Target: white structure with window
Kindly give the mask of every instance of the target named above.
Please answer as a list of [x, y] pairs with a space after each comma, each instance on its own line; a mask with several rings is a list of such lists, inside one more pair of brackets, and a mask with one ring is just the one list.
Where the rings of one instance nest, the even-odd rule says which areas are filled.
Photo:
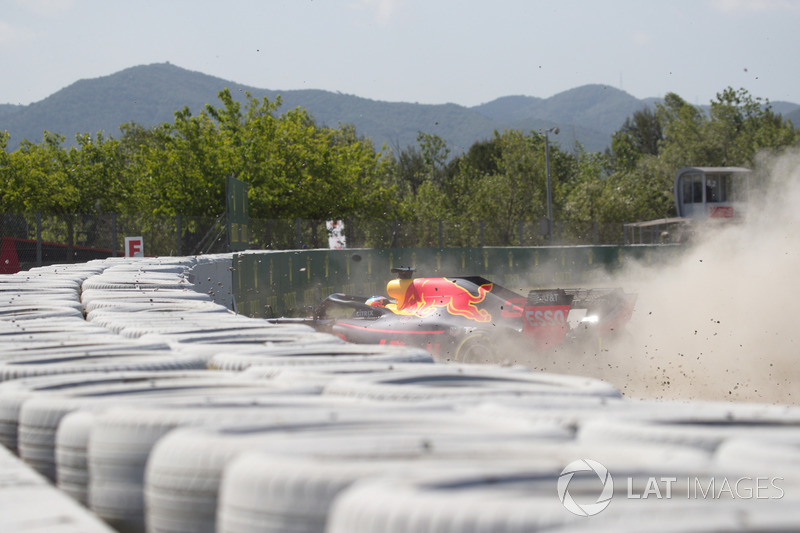
[[697, 219], [720, 218], [737, 218], [743, 215], [748, 194], [751, 170], [741, 167], [686, 167], [676, 173], [674, 188], [677, 213], [679, 217]]

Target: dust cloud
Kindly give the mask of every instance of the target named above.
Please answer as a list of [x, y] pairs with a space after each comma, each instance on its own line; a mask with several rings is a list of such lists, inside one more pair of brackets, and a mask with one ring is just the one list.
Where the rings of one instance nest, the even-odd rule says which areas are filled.
[[758, 164], [753, 176], [763, 183], [763, 197], [751, 198], [747, 219], [741, 223], [717, 224], [700, 232], [676, 262], [657, 269], [634, 265], [612, 282], [628, 291], [639, 293], [636, 309], [626, 331], [618, 339], [597, 341], [590, 345], [533, 356], [530, 361], [516, 361], [541, 370], [591, 376], [611, 382], [627, 396], [639, 398], [743, 401], [800, 405], [800, 214], [800, 153], [794, 152]]

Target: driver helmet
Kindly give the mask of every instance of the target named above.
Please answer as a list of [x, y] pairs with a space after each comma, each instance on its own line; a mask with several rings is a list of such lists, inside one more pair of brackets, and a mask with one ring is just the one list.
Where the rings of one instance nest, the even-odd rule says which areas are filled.
[[387, 304], [391, 303], [391, 300], [389, 298], [382, 296], [372, 296], [365, 301], [365, 305], [373, 307], [386, 307]]

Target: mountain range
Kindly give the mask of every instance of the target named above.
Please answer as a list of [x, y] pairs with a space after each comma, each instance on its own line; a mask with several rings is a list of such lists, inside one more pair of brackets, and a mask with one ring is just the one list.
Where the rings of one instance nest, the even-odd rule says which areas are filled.
[[[602, 151], [610, 145], [611, 137], [633, 113], [657, 102], [657, 98], [638, 99], [623, 91], [607, 85], [585, 85], [545, 98], [526, 96], [506, 96], [472, 107], [451, 104], [426, 104], [378, 101], [342, 93], [320, 90], [274, 90], [251, 87], [166, 63], [132, 67], [104, 77], [80, 80], [37, 102], [26, 105], [0, 104], [0, 130], [10, 133], [9, 150], [14, 150], [24, 138], [36, 143], [41, 142], [45, 130], [65, 135], [67, 142], [72, 142], [76, 133], [96, 133], [101, 131], [108, 137], [118, 137], [120, 124], [133, 122], [149, 127], [165, 122], [172, 122], [174, 112], [187, 106], [196, 115], [208, 104], [221, 105], [216, 94], [227, 87], [237, 99], [243, 100], [248, 92], [254, 97], [274, 100], [279, 94], [283, 102], [279, 112], [298, 107], [304, 107], [319, 124], [334, 127], [349, 123], [355, 125], [358, 135], [371, 139], [378, 150], [384, 145], [397, 150], [415, 144], [418, 132], [438, 135], [445, 140], [453, 155], [462, 153], [476, 142], [491, 137], [494, 131], [509, 129], [542, 131], [554, 127], [559, 127], [560, 134], [550, 136], [551, 141], [570, 151], [579, 143], [589, 152]], [[800, 105], [787, 102], [771, 102], [774, 111], [800, 125]]]

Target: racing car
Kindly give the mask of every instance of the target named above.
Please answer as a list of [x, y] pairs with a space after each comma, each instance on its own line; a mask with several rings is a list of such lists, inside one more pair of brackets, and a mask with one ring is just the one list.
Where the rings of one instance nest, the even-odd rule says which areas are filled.
[[620, 331], [632, 316], [637, 295], [624, 292], [621, 288], [579, 289], [533, 289], [525, 296], [478, 276], [414, 278], [415, 268], [395, 268], [391, 271], [398, 276], [387, 284], [387, 296], [361, 296], [336, 293], [328, 296], [315, 308], [310, 309], [310, 316], [300, 319], [276, 319], [275, 322], [301, 321], [354, 343], [424, 346], [436, 359], [466, 362], [496, 362], [502, 354], [498, 353], [507, 341], [522, 343], [542, 352], [565, 343], [610, 335]]

